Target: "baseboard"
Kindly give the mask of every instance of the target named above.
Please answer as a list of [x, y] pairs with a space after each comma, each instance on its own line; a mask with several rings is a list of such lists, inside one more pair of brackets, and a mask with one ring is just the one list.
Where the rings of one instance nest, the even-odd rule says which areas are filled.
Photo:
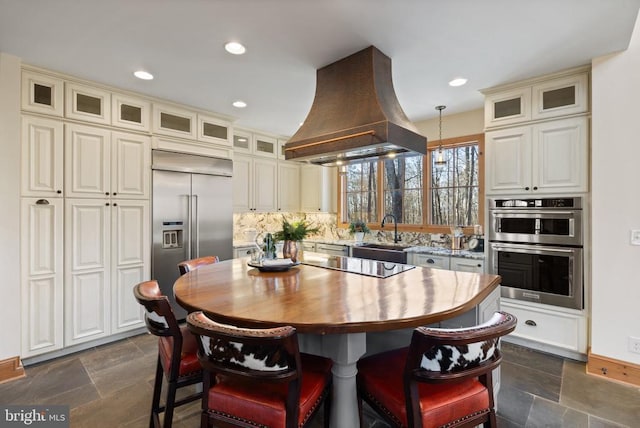
[[0, 361], [0, 383], [5, 383], [17, 379], [25, 377], [25, 371], [21, 363], [19, 355], [11, 358]]
[[587, 373], [612, 380], [635, 386], [640, 386], [640, 365], [625, 362], [593, 354], [589, 350], [587, 365]]

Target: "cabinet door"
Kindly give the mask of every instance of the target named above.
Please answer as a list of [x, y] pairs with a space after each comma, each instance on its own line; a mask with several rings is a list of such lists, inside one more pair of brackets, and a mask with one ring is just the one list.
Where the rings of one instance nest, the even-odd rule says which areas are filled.
[[111, 207], [108, 199], [66, 199], [65, 206], [65, 345], [68, 346], [107, 336], [109, 332], [109, 322], [111, 310], [111, 298], [109, 290], [110, 278], [110, 221]]
[[21, 93], [22, 107], [23, 110], [61, 117], [64, 115], [64, 84], [63, 80], [35, 72], [24, 70], [22, 73]]
[[28, 116], [22, 116], [22, 196], [62, 197], [63, 187], [63, 146], [63, 124], [59, 120], [55, 120]]
[[110, 145], [111, 133], [105, 129], [72, 124], [66, 125], [65, 148], [65, 193], [67, 197], [102, 197], [110, 195], [110, 159], [111, 149]]
[[26, 357], [40, 354], [62, 348], [63, 344], [64, 315], [63, 306], [63, 199], [53, 199], [23, 198], [21, 202], [22, 219], [21, 230], [22, 331], [22, 355]]
[[253, 182], [254, 211], [265, 212], [276, 211], [277, 201], [277, 164], [276, 160], [258, 159], [253, 160], [254, 167]]
[[543, 83], [537, 84], [532, 87], [532, 119], [536, 120], [573, 114], [588, 112], [588, 73], [582, 73], [576, 75], [549, 80]]
[[151, 103], [145, 100], [120, 94], [112, 94], [112, 110], [111, 115], [112, 121], [112, 125], [124, 128], [147, 132], [150, 131], [150, 125]]
[[485, 147], [487, 155], [486, 160], [485, 177], [487, 184], [487, 194], [512, 193], [519, 193], [531, 191], [531, 127], [519, 127], [486, 133], [486, 140]]
[[238, 130], [234, 130], [233, 135], [233, 146], [234, 152], [239, 153], [243, 153], [248, 154], [252, 153], [252, 137], [251, 133]]
[[448, 270], [450, 266], [450, 256], [441, 256], [429, 254], [417, 254], [413, 253], [412, 264], [417, 266], [428, 267], [438, 269], [443, 269]]
[[336, 168], [313, 165], [302, 165], [300, 171], [301, 195], [300, 205], [303, 212], [336, 212], [336, 195], [335, 191], [337, 186], [337, 173]]
[[531, 87], [524, 87], [505, 91], [487, 95], [485, 99], [485, 107], [484, 111], [485, 117], [485, 127], [489, 128], [527, 121], [531, 119]]
[[233, 161], [233, 212], [246, 212], [253, 211], [254, 207], [253, 206], [253, 158], [236, 155]]
[[450, 269], [456, 271], [480, 273], [484, 273], [484, 264], [482, 260], [471, 259], [456, 257], [451, 257], [450, 264]]
[[586, 116], [561, 120], [546, 122], [533, 126], [533, 176], [534, 190], [538, 187], [539, 191], [559, 193], [574, 192], [588, 192], [588, 141], [587, 130], [588, 124]]
[[113, 132], [112, 137], [112, 146], [111, 163], [112, 167], [111, 176], [111, 189], [113, 197], [122, 198], [149, 199], [150, 166], [151, 160], [150, 137], [134, 134]]
[[278, 145], [276, 137], [275, 138], [257, 134], [253, 136], [253, 153], [259, 156], [273, 158], [277, 158], [278, 152]]
[[111, 124], [111, 93], [101, 89], [74, 83], [66, 83], [65, 106], [65, 116], [69, 118], [108, 125]]
[[153, 129], [154, 133], [184, 138], [196, 139], [196, 120], [197, 114], [194, 112], [167, 105], [153, 104]]
[[143, 311], [141, 307], [133, 297], [133, 289], [135, 285], [150, 278], [150, 250], [149, 246], [150, 238], [149, 202], [113, 199], [111, 210], [111, 272], [112, 320], [112, 333], [130, 330], [144, 325]]
[[297, 164], [285, 162], [278, 162], [278, 211], [298, 212], [300, 208], [300, 168]]
[[226, 146], [232, 146], [232, 142], [230, 140], [231, 135], [230, 126], [228, 122], [212, 117], [198, 114], [198, 140]]

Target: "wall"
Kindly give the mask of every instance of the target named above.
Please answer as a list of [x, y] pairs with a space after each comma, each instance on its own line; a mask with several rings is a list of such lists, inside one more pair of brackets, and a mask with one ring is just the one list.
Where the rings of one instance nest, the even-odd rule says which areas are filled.
[[[442, 138], [444, 139], [463, 136], [484, 133], [484, 109], [478, 109], [456, 114], [447, 115], [445, 108], [442, 118]], [[425, 136], [429, 142], [439, 140], [439, 118], [435, 118], [414, 123], [420, 133]]]
[[640, 355], [628, 351], [628, 336], [640, 337], [640, 246], [630, 246], [630, 229], [640, 229], [640, 169], [637, 164], [640, 157], [640, 111], [638, 104], [640, 93], [640, 20], [637, 20], [632, 38], [627, 51], [593, 60], [592, 79], [592, 257], [592, 307], [591, 352], [595, 354], [640, 365]]
[[20, 59], [0, 52], [0, 200], [2, 204], [0, 211], [0, 266], [2, 277], [0, 284], [0, 300], [2, 304], [0, 311], [0, 350], [0, 360], [20, 355], [20, 242], [19, 238], [20, 226], [19, 216], [20, 212], [20, 90]]

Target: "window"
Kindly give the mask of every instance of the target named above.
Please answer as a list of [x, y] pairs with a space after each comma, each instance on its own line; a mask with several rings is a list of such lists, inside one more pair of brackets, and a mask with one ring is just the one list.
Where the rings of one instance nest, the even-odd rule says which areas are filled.
[[437, 152], [439, 146], [430, 144], [428, 155], [409, 155], [391, 159], [373, 160], [345, 166], [341, 174], [339, 223], [345, 226], [352, 220], [363, 220], [375, 228], [385, 214], [394, 214], [403, 230], [442, 233], [450, 233], [449, 225], [471, 226], [477, 224], [482, 224], [483, 200], [483, 164], [481, 156], [485, 137], [480, 134], [471, 136], [452, 139], [442, 141], [443, 156], [447, 162], [445, 169], [434, 169], [434, 156]]
[[431, 176], [429, 192], [430, 197], [429, 210], [431, 215], [430, 224], [435, 225], [458, 225], [467, 226], [479, 224], [480, 193], [479, 182], [479, 146], [478, 141], [450, 147], [443, 147], [442, 150], [446, 164], [443, 168], [435, 168], [434, 163], [438, 149], [431, 150]]

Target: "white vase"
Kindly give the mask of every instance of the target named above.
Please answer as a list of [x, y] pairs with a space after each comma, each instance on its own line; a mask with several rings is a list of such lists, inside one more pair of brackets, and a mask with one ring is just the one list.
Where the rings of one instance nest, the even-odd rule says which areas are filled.
[[354, 233], [355, 241], [358, 242], [362, 242], [364, 238], [364, 232], [356, 232]]

